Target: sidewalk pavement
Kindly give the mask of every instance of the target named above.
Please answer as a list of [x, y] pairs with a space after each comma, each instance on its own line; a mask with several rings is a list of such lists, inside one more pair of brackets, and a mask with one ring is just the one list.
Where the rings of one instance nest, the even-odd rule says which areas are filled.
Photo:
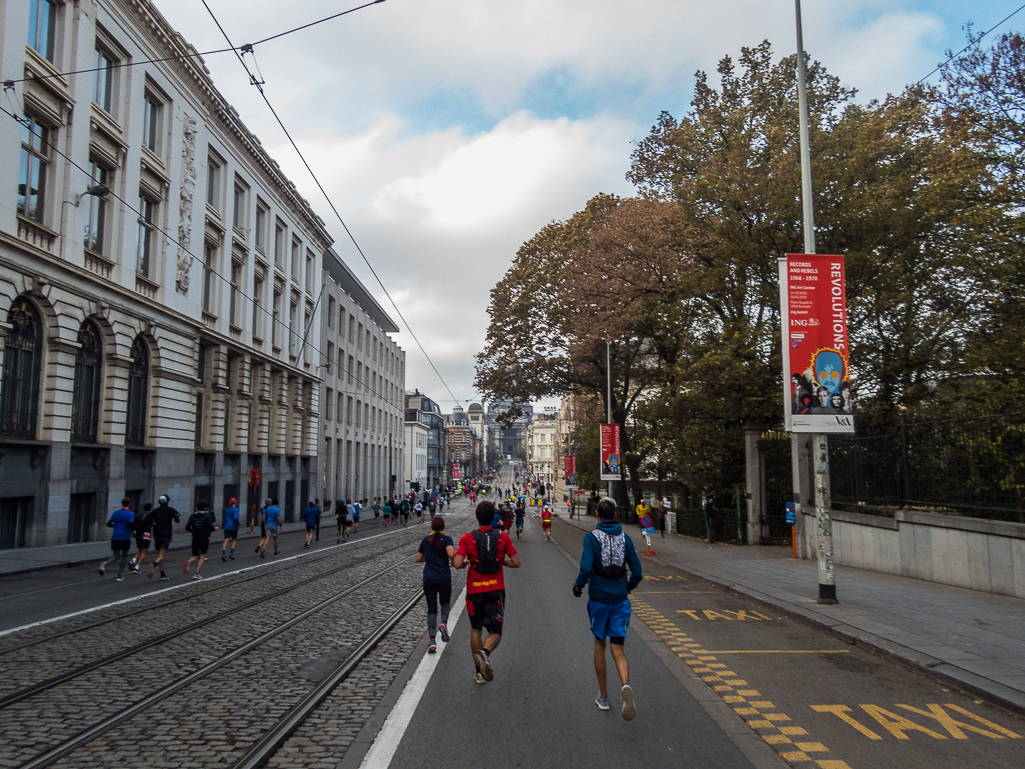
[[[671, 535], [663, 538], [657, 535], [652, 539], [653, 561], [679, 569], [759, 601], [839, 637], [1019, 713], [1025, 713], [1025, 600], [848, 567], [836, 566], [837, 605], [818, 604], [817, 562], [793, 559], [790, 547], [715, 545], [697, 539]], [[596, 519], [570, 520], [563, 517], [559, 520], [590, 530]], [[641, 545], [644, 538], [635, 526], [624, 528]]]

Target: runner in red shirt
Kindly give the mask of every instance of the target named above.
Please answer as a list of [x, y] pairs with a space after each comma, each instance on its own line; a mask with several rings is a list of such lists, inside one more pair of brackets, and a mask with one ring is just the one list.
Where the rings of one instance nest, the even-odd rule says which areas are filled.
[[[520, 568], [520, 559], [510, 537], [503, 532], [497, 532], [490, 526], [497, 512], [494, 502], [484, 500], [476, 506], [475, 515], [480, 526], [476, 531], [461, 536], [452, 565], [457, 569], [468, 568], [466, 606], [471, 626], [470, 643], [476, 670], [475, 679], [479, 685], [493, 680], [493, 671], [490, 656], [500, 643], [504, 618], [505, 589], [503, 567]], [[482, 631], [485, 627], [488, 631], [487, 639], [482, 639]]]
[[550, 537], [552, 524], [552, 513], [548, 506], [546, 505], [542, 508], [541, 519], [545, 542], [550, 541]]

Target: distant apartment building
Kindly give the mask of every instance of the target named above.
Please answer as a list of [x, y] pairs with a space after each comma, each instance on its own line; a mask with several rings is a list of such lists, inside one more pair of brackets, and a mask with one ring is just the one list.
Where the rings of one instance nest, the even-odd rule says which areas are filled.
[[320, 448], [325, 499], [384, 499], [400, 491], [404, 465], [404, 401], [405, 353], [388, 335], [398, 332], [398, 327], [334, 250], [328, 250], [323, 259], [325, 289], [320, 308], [320, 374], [323, 378]]
[[429, 428], [425, 423], [423, 413], [416, 409], [406, 409], [405, 418], [405, 455], [403, 493], [420, 492], [428, 487], [428, 440]]
[[554, 488], [556, 477], [555, 467], [556, 451], [556, 416], [554, 412], [548, 411], [541, 414], [534, 414], [526, 430], [527, 469], [531, 472], [535, 481]]
[[452, 414], [446, 416], [446, 434], [449, 481], [453, 480], [453, 467], [459, 465], [459, 479], [465, 479], [478, 474], [481, 470], [479, 436], [476, 429], [471, 424], [469, 416], [461, 407], [455, 405]]
[[213, 84], [201, 59], [150, 3], [139, 0], [19, 0], [0, 4], [0, 59], [11, 82], [2, 104], [16, 116], [0, 115], [0, 353], [0, 547], [51, 545], [109, 538], [107, 515], [127, 495], [136, 511], [163, 493], [186, 515], [201, 498], [219, 508], [235, 496], [247, 515], [266, 497], [276, 497], [290, 521], [306, 500], [321, 495], [317, 465], [321, 383], [313, 352], [321, 347], [320, 330], [311, 320], [321, 287], [320, 258], [332, 241], [322, 222]]
[[437, 402], [415, 389], [412, 393], [406, 393], [405, 405], [407, 410], [412, 409], [420, 412], [419, 420], [428, 427], [427, 455], [427, 484], [429, 488], [438, 489], [447, 482], [446, 467], [446, 419]]

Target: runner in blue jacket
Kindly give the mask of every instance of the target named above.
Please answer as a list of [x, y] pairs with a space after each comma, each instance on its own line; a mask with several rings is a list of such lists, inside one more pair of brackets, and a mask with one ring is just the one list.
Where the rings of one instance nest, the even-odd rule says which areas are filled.
[[597, 511], [600, 520], [595, 530], [584, 535], [579, 573], [573, 586], [573, 595], [581, 597], [584, 585], [588, 586], [588, 611], [591, 631], [595, 638], [594, 662], [600, 690], [596, 703], [599, 709], [605, 711], [610, 709], [606, 681], [606, 638], [610, 642], [612, 655], [622, 684], [622, 715], [625, 721], [632, 720], [637, 713], [629, 683], [629, 663], [624, 651], [625, 640], [631, 614], [631, 608], [628, 593], [642, 581], [642, 567], [631, 539], [623, 533], [622, 527], [616, 520], [616, 505], [611, 499], [604, 499], [598, 504]]

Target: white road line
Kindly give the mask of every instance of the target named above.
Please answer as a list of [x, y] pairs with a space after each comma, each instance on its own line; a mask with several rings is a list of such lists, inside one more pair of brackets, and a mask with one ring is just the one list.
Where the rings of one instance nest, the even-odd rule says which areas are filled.
[[[0, 632], [1, 637], [36, 627], [129, 603], [164, 593], [193, 586], [197, 583], [189, 579], [188, 582], [125, 599], [25, 625]], [[203, 579], [203, 583], [207, 583], [230, 576], [304, 557], [329, 550], [369, 541], [376, 538], [402, 533], [393, 531], [359, 539], [355, 541], [310, 551], [310, 552], [266, 562]]]
[[[443, 643], [439, 645], [437, 655], [425, 654], [413, 675], [405, 687], [402, 694], [383, 725], [361, 765], [360, 769], [388, 769], [396, 751], [404, 736], [410, 722], [442, 655], [450, 644]], [[450, 635], [454, 630], [465, 606], [466, 587], [458, 597], [454, 613], [450, 615], [449, 629]]]

